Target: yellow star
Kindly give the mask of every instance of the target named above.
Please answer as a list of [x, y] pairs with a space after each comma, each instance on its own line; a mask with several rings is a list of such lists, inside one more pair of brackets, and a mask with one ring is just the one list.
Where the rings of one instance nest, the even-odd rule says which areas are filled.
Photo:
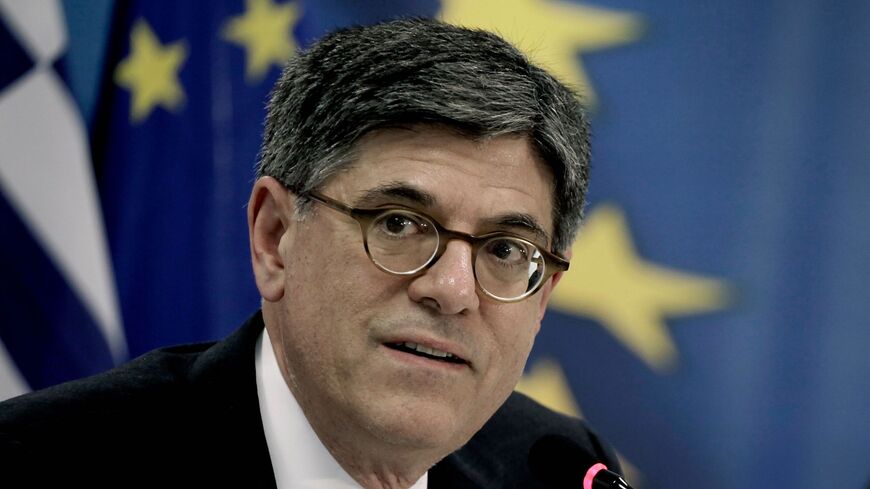
[[719, 309], [728, 303], [728, 289], [720, 281], [691, 275], [644, 262], [635, 252], [624, 216], [620, 210], [612, 206], [600, 206], [589, 215], [573, 248], [572, 266], [552, 294], [551, 305], [566, 312], [595, 319], [655, 371], [664, 371], [676, 365], [677, 352], [664, 321], [665, 316], [683, 315]]
[[132, 94], [131, 121], [140, 122], [150, 114], [158, 104], [168, 110], [175, 110], [184, 102], [185, 93], [178, 80], [178, 73], [187, 56], [187, 49], [184, 41], [178, 41], [166, 46], [162, 45], [146, 21], [138, 19], [133, 27], [131, 34], [131, 53], [119, 63], [114, 73], [114, 79], [117, 84], [130, 90]]
[[591, 84], [577, 55], [635, 41], [641, 36], [643, 23], [637, 15], [583, 5], [546, 0], [442, 0], [441, 19], [455, 24], [486, 29], [498, 33], [520, 48], [536, 63], [546, 68], [563, 82], [571, 85], [586, 97], [587, 106], [595, 106], [596, 98]]
[[535, 363], [520, 380], [514, 389], [534, 399], [543, 405], [555, 411], [572, 416], [580, 417], [581, 413], [571, 391], [564, 372], [557, 363], [549, 359], [544, 359]]
[[234, 17], [225, 24], [222, 33], [224, 38], [245, 48], [247, 53], [246, 78], [250, 81], [259, 81], [265, 75], [272, 64], [282, 65], [292, 56], [296, 48], [292, 36], [292, 26], [299, 18], [298, 7], [293, 4], [276, 5], [270, 0], [246, 0], [246, 12], [242, 15]]

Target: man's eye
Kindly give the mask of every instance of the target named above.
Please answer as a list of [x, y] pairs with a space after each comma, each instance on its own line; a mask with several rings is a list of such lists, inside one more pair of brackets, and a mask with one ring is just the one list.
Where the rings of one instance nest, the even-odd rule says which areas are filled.
[[412, 215], [398, 212], [391, 212], [380, 217], [376, 223], [376, 228], [384, 234], [396, 237], [407, 237], [416, 234], [422, 234], [428, 231], [426, 222]]
[[528, 252], [525, 245], [522, 242], [509, 239], [499, 239], [489, 243], [487, 250], [490, 254], [499, 260], [511, 264], [524, 263], [528, 261]]

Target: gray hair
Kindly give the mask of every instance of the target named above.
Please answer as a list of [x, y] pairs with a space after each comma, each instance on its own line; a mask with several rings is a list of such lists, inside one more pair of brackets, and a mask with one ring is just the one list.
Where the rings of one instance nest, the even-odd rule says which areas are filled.
[[272, 176], [301, 197], [325, 184], [329, 178], [352, 162], [355, 143], [369, 131], [387, 126], [427, 123], [445, 125], [473, 138], [489, 138], [508, 134], [527, 135], [538, 155], [551, 167], [555, 178], [553, 251], [564, 251], [571, 245], [581, 221], [589, 174], [589, 131], [587, 117], [576, 95], [546, 71], [534, 65], [514, 47], [495, 34], [446, 24], [432, 19], [402, 19], [371, 26], [343, 29], [328, 35], [289, 61], [272, 92], [256, 176]]

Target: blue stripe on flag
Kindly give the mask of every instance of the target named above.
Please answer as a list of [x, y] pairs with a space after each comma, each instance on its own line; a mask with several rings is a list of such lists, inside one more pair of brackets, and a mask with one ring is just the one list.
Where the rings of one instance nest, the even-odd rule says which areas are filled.
[[0, 229], [4, 230], [0, 246], [0, 303], [3, 319], [0, 323], [0, 338], [31, 388], [36, 389], [99, 372], [112, 367], [113, 363], [109, 348], [93, 318], [27, 228], [16, 211], [11, 207], [4, 196], [0, 193]]

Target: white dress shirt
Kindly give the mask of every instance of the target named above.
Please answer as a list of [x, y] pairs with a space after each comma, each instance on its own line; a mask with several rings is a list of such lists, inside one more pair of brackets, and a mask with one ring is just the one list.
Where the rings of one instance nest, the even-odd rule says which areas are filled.
[[[278, 489], [361, 489], [360, 485], [346, 473], [320, 441], [282, 377], [266, 328], [257, 340], [255, 357], [257, 389], [261, 416], [267, 444]], [[428, 471], [413, 485], [410, 489], [428, 489]]]

